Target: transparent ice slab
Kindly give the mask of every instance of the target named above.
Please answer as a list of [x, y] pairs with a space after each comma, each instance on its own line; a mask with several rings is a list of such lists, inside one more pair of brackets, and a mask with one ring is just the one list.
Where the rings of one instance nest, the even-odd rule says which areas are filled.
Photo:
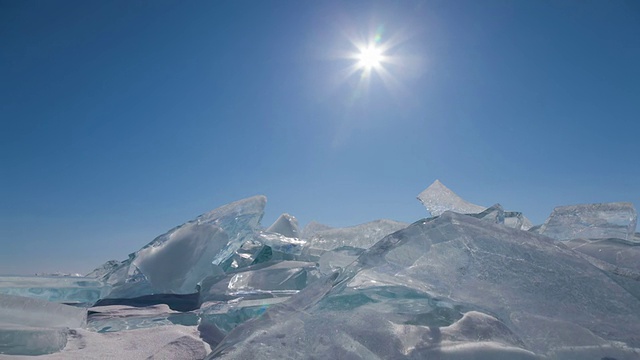
[[20, 296], [39, 299], [57, 303], [74, 304], [89, 307], [109, 292], [109, 286], [96, 278], [61, 276], [4, 276], [0, 275], [0, 294]]
[[605, 203], [564, 206], [556, 207], [552, 213], [539, 230], [539, 233], [557, 240], [568, 240], [578, 238], [616, 238], [633, 241], [637, 222], [637, 213], [631, 203], [618, 202], [620, 203]]
[[197, 285], [204, 277], [221, 273], [222, 269], [219, 265], [225, 262], [259, 227], [259, 223], [263, 215], [266, 200], [265, 196], [257, 196], [225, 205], [173, 229], [158, 237], [111, 270], [103, 277], [113, 288], [109, 298], [128, 298], [161, 293], [186, 294], [195, 292]]

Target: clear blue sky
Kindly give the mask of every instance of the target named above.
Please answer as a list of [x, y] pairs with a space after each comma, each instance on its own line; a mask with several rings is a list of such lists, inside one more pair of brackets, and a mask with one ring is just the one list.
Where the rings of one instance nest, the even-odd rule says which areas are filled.
[[[380, 218], [413, 222], [427, 214], [415, 196], [437, 178], [471, 203], [489, 206], [497, 202], [509, 209], [521, 211], [538, 224], [558, 205], [631, 200], [640, 210], [640, 2], [634, 1], [228, 1], [0, 1], [0, 273], [30, 273], [46, 271], [86, 272], [109, 259], [122, 259], [170, 228], [225, 203], [261, 193], [269, 199], [263, 224], [268, 226], [282, 211], [295, 215], [303, 225], [312, 220], [334, 226], [348, 226]], [[379, 33], [381, 42], [396, 45], [385, 54], [395, 62], [383, 64], [392, 82], [385, 82], [375, 70], [363, 86], [360, 71], [347, 77], [346, 70], [356, 62], [343, 56], [354, 49], [350, 40], [367, 38]]]

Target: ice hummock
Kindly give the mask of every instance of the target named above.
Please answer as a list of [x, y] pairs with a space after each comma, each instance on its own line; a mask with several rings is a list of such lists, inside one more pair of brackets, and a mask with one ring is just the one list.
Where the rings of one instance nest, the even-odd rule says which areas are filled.
[[104, 275], [103, 279], [114, 287], [109, 297], [118, 298], [128, 298], [146, 295], [167, 293], [182, 294], [195, 293], [198, 282], [208, 276], [224, 272], [219, 265], [232, 256], [235, 251], [241, 247], [246, 238], [253, 236], [254, 231], [259, 228], [259, 223], [263, 215], [267, 197], [256, 196], [228, 204], [200, 216], [161, 235]]
[[260, 318], [238, 326], [222, 340], [209, 358], [309, 358], [400, 359], [442, 357], [456, 359], [536, 359], [546, 354], [581, 355], [595, 347], [600, 355], [616, 354], [616, 359], [636, 359], [640, 345], [640, 301], [579, 255], [545, 237], [447, 211], [439, 217], [418, 222], [386, 237], [367, 250], [334, 281], [330, 277], [314, 283], [287, 302], [270, 307]]
[[539, 230], [539, 233], [558, 240], [568, 240], [578, 238], [615, 238], [633, 241], [637, 222], [637, 212], [631, 203], [619, 202], [615, 203], [583, 204], [583, 205], [560, 206], [555, 208], [552, 213]]

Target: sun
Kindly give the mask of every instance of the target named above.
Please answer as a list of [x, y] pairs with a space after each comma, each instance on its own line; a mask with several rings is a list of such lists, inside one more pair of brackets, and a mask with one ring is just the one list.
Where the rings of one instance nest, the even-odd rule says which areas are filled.
[[361, 48], [358, 56], [358, 60], [357, 67], [367, 70], [376, 69], [380, 67], [383, 57], [381, 49], [374, 45], [370, 45], [365, 48]]

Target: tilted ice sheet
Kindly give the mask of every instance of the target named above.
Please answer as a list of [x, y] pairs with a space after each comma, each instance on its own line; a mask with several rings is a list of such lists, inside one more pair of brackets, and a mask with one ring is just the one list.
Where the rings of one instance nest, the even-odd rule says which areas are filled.
[[633, 241], [637, 222], [637, 213], [631, 203], [618, 202], [620, 203], [605, 203], [564, 206], [556, 207], [552, 213], [539, 230], [539, 233], [558, 240], [566, 240], [578, 238], [616, 238]]
[[52, 302], [82, 305], [89, 307], [102, 297], [108, 293], [109, 288], [106, 284], [99, 280], [94, 278], [62, 276], [4, 276], [0, 275], [0, 294], [20, 296], [44, 300]]
[[[437, 218], [421, 221], [388, 236], [367, 250], [334, 281], [330, 279], [315, 282], [283, 304], [272, 306], [261, 317], [236, 327], [216, 348], [210, 358], [242, 358], [253, 354], [258, 358], [348, 358], [373, 359], [394, 358], [507, 359], [533, 359], [546, 354], [586, 354], [596, 346], [599, 350], [590, 353], [603, 358], [616, 353], [616, 359], [635, 359], [640, 342], [640, 301], [572, 250], [547, 238], [458, 214], [447, 212]], [[482, 313], [472, 317], [474, 326], [457, 326], [470, 313]]]
[[438, 180], [435, 180], [432, 184], [419, 194], [418, 198], [431, 214], [433, 216], [438, 216], [447, 211], [451, 211], [463, 214], [475, 214], [484, 211], [486, 207], [481, 206], [470, 203], [464, 200], [448, 188]]
[[218, 265], [226, 261], [259, 226], [266, 202], [266, 196], [256, 196], [225, 205], [171, 230], [155, 239], [105, 275], [104, 279], [114, 287], [109, 297], [118, 298], [129, 298], [151, 294], [164, 293], [186, 294], [196, 292], [197, 283], [205, 277], [223, 271]]

